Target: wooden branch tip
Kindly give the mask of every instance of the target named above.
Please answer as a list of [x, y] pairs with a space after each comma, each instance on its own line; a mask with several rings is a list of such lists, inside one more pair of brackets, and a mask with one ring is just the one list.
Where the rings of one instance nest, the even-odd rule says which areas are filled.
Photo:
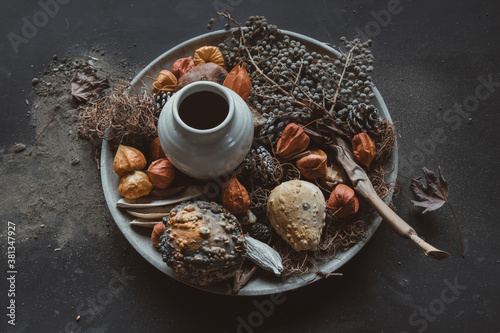
[[418, 246], [424, 250], [426, 256], [441, 261], [445, 261], [449, 259], [450, 258], [450, 254], [444, 251], [438, 249], [429, 244], [420, 238], [417, 234], [414, 234], [410, 236], [410, 240], [416, 244]]

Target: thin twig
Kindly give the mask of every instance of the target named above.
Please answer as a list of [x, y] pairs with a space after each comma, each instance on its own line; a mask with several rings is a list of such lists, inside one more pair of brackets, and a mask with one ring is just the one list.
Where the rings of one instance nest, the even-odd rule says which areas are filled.
[[[343, 79], [346, 72], [347, 67], [349, 66], [352, 59], [353, 49], [354, 51], [355, 47], [352, 47], [349, 52], [346, 58], [346, 60], [341, 77], [340, 78], [335, 94], [333, 98], [333, 102], [332, 107], [331, 107], [329, 112], [331, 113], [333, 110], [335, 106], [337, 101], [337, 97], [340, 90]], [[356, 44], [357, 45], [359, 42], [356, 43]]]
[[40, 133], [35, 137], [34, 141], [36, 141], [52, 122], [58, 114], [60, 109], [59, 107], [57, 108], [55, 113], [50, 120], [44, 127]]

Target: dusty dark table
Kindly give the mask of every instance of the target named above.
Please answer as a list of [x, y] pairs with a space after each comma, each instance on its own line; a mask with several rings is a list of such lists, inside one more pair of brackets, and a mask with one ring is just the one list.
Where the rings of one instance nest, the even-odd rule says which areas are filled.
[[[498, 241], [500, 166], [500, 112], [500, 3], [496, 1], [395, 1], [295, 1], [231, 0], [233, 17], [241, 21], [252, 15], [263, 15], [280, 28], [293, 31], [335, 44], [342, 35], [352, 39], [358, 34], [366, 34], [374, 40], [373, 52], [376, 57], [374, 81], [383, 95], [401, 136], [399, 142], [401, 192], [395, 201], [398, 211], [425, 239], [453, 255], [449, 262], [438, 262], [424, 257], [420, 250], [398, 237], [383, 224], [362, 251], [340, 270], [344, 277], [333, 277], [276, 297], [241, 298], [213, 295], [190, 288], [162, 274], [140, 257], [119, 233], [109, 214], [102, 217], [112, 237], [81, 235], [55, 254], [48, 234], [40, 232], [38, 237], [26, 236], [27, 241], [17, 243], [16, 326], [8, 325], [7, 221], [17, 223], [20, 237], [31, 227], [15, 206], [0, 212], [2, 249], [2, 269], [0, 287], [2, 315], [0, 332], [191, 332], [499, 332], [500, 246]], [[39, 129], [33, 129], [26, 114], [30, 108], [25, 101], [34, 99], [31, 78], [38, 77], [55, 54], [81, 58], [95, 45], [136, 65], [130, 76], [164, 51], [187, 39], [206, 32], [206, 24], [220, 1], [58, 1], [58, 7], [46, 7], [50, 15], [36, 14], [44, 8], [38, 1], [19, 0], [1, 3], [0, 82], [1, 87], [0, 160], [3, 169], [36, 172], [36, 166], [16, 160], [11, 148], [15, 142], [23, 142], [30, 148]], [[450, 199], [457, 212], [464, 238], [466, 257], [462, 259], [456, 230], [448, 207], [423, 215], [410, 203], [409, 179], [420, 176], [423, 165], [435, 170], [440, 165], [450, 186]], [[42, 218], [39, 223], [63, 233], [66, 225]], [[39, 23], [37, 32], [22, 30], [26, 21]], [[1, 188], [0, 200], [6, 200], [16, 187]], [[71, 224], [86, 224], [84, 216], [71, 216]], [[12, 44], [8, 36], [12, 32], [24, 39]], [[99, 186], [97, 170], [88, 169], [94, 174], [94, 186]]]

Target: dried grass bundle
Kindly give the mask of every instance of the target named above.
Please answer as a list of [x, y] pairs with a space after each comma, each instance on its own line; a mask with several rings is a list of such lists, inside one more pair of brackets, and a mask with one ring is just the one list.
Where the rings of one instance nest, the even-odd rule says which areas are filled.
[[134, 91], [127, 82], [113, 86], [112, 93], [99, 99], [89, 106], [84, 107], [80, 114], [79, 134], [90, 141], [96, 149], [100, 146], [102, 140], [105, 139], [137, 147], [143, 146], [152, 140], [157, 134], [157, 124], [160, 111], [155, 108], [152, 94], [148, 91], [144, 91], [140, 93]]

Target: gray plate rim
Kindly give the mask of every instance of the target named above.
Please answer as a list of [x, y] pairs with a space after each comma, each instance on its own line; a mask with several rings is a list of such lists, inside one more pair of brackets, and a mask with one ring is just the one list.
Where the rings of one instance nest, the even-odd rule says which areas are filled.
[[[175, 277], [174, 271], [163, 262], [160, 254], [151, 243], [148, 233], [135, 227], [130, 226], [129, 222], [133, 219], [125, 211], [116, 207], [116, 203], [120, 197], [117, 190], [119, 178], [113, 171], [113, 156], [107, 140], [102, 141], [100, 168], [103, 190], [108, 207], [115, 222], [125, 237], [140, 255], [158, 269], [167, 275], [183, 283]], [[201, 35], [190, 39], [170, 49], [155, 59], [138, 74], [131, 82], [131, 86], [138, 91], [142, 89], [150, 89], [153, 79], [161, 69], [170, 69], [173, 61], [181, 57], [192, 56], [197, 48], [206, 45], [217, 45], [229, 35], [228, 31], [220, 30]], [[251, 280], [245, 287], [241, 289], [237, 296], [245, 296], [268, 295], [296, 289], [312, 283], [322, 278], [314, 273], [310, 273], [297, 277], [283, 279], [267, 276], [259, 276]], [[338, 254], [335, 258], [325, 262], [318, 262], [318, 267], [321, 271], [329, 273], [334, 272], [356, 255], [373, 235], [382, 221], [381, 217], [377, 215], [368, 227], [368, 234], [363, 240], [349, 249]], [[279, 31], [293, 39], [299, 41], [311, 50], [315, 50], [334, 57], [340, 57], [339, 53], [328, 45], [302, 34], [284, 30]], [[207, 286], [189, 285], [198, 289], [219, 294], [231, 295], [231, 286], [229, 282], [224, 282]], [[378, 109], [382, 116], [392, 122], [388, 109], [378, 89], [373, 87], [375, 97], [374, 104]], [[387, 175], [386, 181], [394, 183], [397, 177], [398, 163], [398, 154], [394, 149], [387, 164], [391, 164], [392, 172]], [[393, 189], [385, 199], [386, 203], [390, 202], [393, 194]]]

